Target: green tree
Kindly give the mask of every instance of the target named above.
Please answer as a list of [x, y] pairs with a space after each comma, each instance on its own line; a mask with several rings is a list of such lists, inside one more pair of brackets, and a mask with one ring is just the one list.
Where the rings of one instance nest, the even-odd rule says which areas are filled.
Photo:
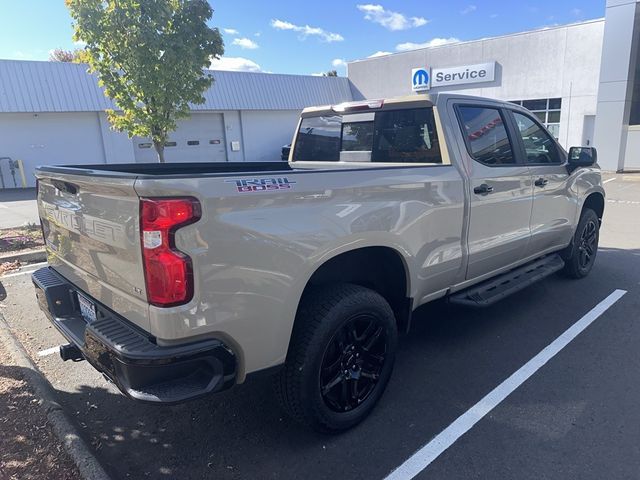
[[203, 93], [213, 82], [212, 76], [202, 70], [209, 67], [212, 58], [218, 58], [225, 51], [219, 30], [206, 25], [214, 12], [206, 0], [65, 0], [74, 21], [74, 40], [86, 42], [87, 59], [91, 71], [96, 73], [107, 95], [113, 99], [119, 111], [107, 110], [110, 122], [116, 130], [127, 132], [129, 136], [151, 137], [160, 163], [164, 162], [164, 149], [169, 133], [175, 129], [177, 119], [189, 117], [190, 105], [204, 103]]
[[336, 70], [331, 70], [327, 72], [322, 74], [322, 76], [331, 77], [337, 77], [338, 75]]

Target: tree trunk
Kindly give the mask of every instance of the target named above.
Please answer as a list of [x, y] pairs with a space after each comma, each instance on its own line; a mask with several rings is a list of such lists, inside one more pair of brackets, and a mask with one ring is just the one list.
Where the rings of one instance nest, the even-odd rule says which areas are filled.
[[160, 163], [165, 163], [164, 154], [164, 143], [154, 142], [154, 146], [156, 150], [158, 157], [159, 164]]

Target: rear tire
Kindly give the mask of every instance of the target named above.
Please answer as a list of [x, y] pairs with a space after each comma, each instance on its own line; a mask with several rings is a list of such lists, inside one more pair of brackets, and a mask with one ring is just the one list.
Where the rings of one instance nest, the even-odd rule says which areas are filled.
[[571, 245], [568, 250], [568, 255], [565, 259], [565, 266], [562, 272], [565, 276], [576, 279], [580, 279], [586, 277], [590, 272], [594, 264], [597, 252], [599, 240], [599, 232], [600, 222], [596, 213], [589, 208], [585, 208], [582, 213]]
[[285, 366], [275, 379], [276, 392], [285, 411], [296, 420], [322, 433], [335, 433], [351, 428], [367, 417], [384, 392], [393, 368], [397, 343], [397, 328], [394, 315], [387, 301], [375, 291], [356, 285], [345, 283], [327, 287], [316, 288], [305, 294], [298, 311]]

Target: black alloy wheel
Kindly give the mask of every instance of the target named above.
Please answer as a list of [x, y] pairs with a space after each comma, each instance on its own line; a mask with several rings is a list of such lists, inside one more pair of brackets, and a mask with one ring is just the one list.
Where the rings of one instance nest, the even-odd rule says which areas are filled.
[[580, 241], [578, 247], [578, 257], [579, 267], [582, 269], [586, 269], [590, 267], [591, 263], [595, 260], [595, 255], [597, 250], [598, 230], [597, 222], [590, 218], [585, 224], [580, 236]]
[[323, 358], [319, 376], [321, 395], [326, 405], [335, 412], [344, 412], [352, 410], [361, 404], [368, 398], [378, 382], [386, 359], [386, 335], [384, 327], [372, 315], [362, 314], [356, 316], [345, 323], [335, 334], [326, 349]]
[[586, 277], [593, 268], [598, 250], [599, 236], [600, 220], [597, 214], [589, 208], [585, 208], [582, 213], [575, 232], [572, 244], [560, 253], [565, 262], [565, 266], [563, 270], [564, 275], [576, 279], [580, 279]]

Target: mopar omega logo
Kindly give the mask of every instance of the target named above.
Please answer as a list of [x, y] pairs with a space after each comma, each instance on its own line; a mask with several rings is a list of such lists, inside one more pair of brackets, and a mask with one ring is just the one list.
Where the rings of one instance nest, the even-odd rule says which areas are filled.
[[429, 68], [414, 68], [411, 75], [412, 83], [412, 90], [417, 92], [427, 90], [429, 90], [431, 81], [430, 75]]

